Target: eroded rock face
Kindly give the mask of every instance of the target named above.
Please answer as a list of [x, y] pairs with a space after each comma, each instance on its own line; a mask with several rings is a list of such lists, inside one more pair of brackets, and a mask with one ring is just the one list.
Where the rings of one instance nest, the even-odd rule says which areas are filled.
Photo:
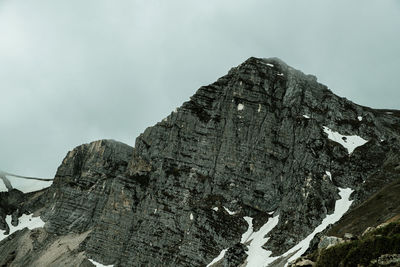
[[[387, 182], [393, 180], [398, 173], [394, 168], [378, 182], [370, 183], [369, 179], [384, 171], [386, 166], [399, 164], [399, 130], [400, 116], [397, 111], [375, 110], [357, 105], [334, 94], [312, 76], [303, 74], [277, 59], [262, 59], [250, 58], [213, 84], [200, 88], [193, 97], [160, 123], [148, 129], [137, 138], [135, 148], [114, 141], [104, 140], [81, 146], [68, 153], [57, 172], [54, 183], [44, 195], [42, 218], [46, 221], [45, 229], [48, 234], [62, 236], [87, 234], [74, 253], [84, 253], [86, 257], [103, 263], [118, 266], [205, 266], [225, 248], [229, 252], [222, 262], [224, 266], [233, 266], [244, 262], [245, 247], [239, 243], [248, 226], [243, 216], [252, 216], [255, 232], [273, 215], [279, 214], [279, 223], [272, 231], [265, 247], [276, 255], [282, 254], [312, 232], [328, 213], [332, 213], [338, 196], [338, 187], [349, 187], [355, 190], [353, 203], [360, 203]], [[350, 154], [344, 147], [328, 138], [323, 126], [343, 135], [357, 135], [368, 141]], [[5, 241], [0, 246], [0, 254], [4, 253]], [[30, 262], [31, 255], [27, 252], [25, 262]], [[81, 264], [85, 264], [82, 256]]]
[[336, 237], [332, 236], [323, 236], [320, 241], [318, 245], [318, 249], [328, 248], [330, 247], [344, 242], [345, 241], [341, 238]]
[[[98, 224], [104, 211], [106, 210], [107, 203], [115, 187], [118, 187], [118, 182], [123, 179], [129, 159], [132, 154], [132, 147], [112, 140], [101, 140], [85, 145], [80, 146], [68, 153], [63, 162], [57, 171], [54, 182], [49, 191], [49, 200], [50, 206], [43, 216], [47, 221], [46, 230], [52, 233], [63, 234], [74, 232], [83, 232]], [[118, 192], [123, 196], [124, 192]]]
[[20, 191], [15, 189], [10, 190], [12, 191], [4, 192], [0, 192], [0, 231], [5, 229], [7, 233], [9, 229], [9, 227], [6, 223], [5, 219], [8, 214], [18, 214], [22, 211], [20, 211], [21, 203], [23, 203], [24, 202], [26, 198], [24, 194]]

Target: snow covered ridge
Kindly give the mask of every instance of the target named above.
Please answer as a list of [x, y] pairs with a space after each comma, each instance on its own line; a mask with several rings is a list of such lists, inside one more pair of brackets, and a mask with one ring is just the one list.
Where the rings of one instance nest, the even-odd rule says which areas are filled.
[[5, 231], [0, 230], [0, 241], [6, 238], [6, 237], [19, 230], [21, 230], [26, 227], [31, 230], [36, 228], [40, 228], [44, 226], [45, 223], [42, 221], [40, 217], [33, 217], [33, 214], [27, 215], [23, 214], [19, 219], [19, 222], [17, 226], [13, 226], [11, 223], [12, 218], [11, 215], [7, 215], [6, 219], [6, 223], [7, 223], [10, 229], [9, 234], [5, 236]]
[[363, 145], [368, 142], [368, 141], [364, 139], [359, 136], [355, 135], [348, 136], [340, 134], [341, 133], [336, 132], [325, 126], [323, 126], [324, 132], [329, 135], [328, 136], [329, 139], [340, 144], [345, 148], [347, 149], [349, 154], [350, 154], [358, 147]]

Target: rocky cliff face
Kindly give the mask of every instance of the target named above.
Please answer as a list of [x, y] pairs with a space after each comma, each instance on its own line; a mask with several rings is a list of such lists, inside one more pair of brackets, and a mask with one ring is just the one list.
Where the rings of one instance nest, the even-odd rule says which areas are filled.
[[[335, 95], [325, 86], [318, 83], [315, 77], [291, 68], [278, 59], [264, 59], [250, 58], [214, 83], [200, 88], [191, 99], [158, 124], [149, 128], [137, 138], [135, 148], [110, 140], [104, 140], [81, 146], [68, 153], [58, 170], [53, 185], [36, 198], [36, 204], [25, 210], [39, 213], [46, 223], [44, 229], [34, 230], [30, 234], [18, 232], [0, 243], [0, 263], [15, 266], [38, 263], [56, 267], [61, 262], [72, 265], [90, 266], [88, 259], [116, 266], [205, 266], [226, 249], [225, 257], [215, 263], [225, 266], [238, 266], [250, 261], [247, 255], [253, 252], [256, 234], [275, 222], [267, 232], [270, 239], [261, 240], [259, 247], [264, 254], [268, 249], [283, 265], [290, 256], [277, 258], [304, 239], [318, 227], [327, 215], [337, 211], [335, 204], [341, 197], [339, 188], [348, 188], [354, 191], [351, 197], [354, 207], [361, 203], [386, 184], [398, 178], [400, 162], [400, 112], [391, 110], [376, 110], [358, 105]], [[55, 260], [47, 255], [61, 242], [72, 244], [68, 250], [56, 250], [64, 256]], [[18, 244], [24, 241], [34, 243], [35, 250], [20, 250]], [[249, 230], [255, 235], [246, 241], [242, 234]], [[28, 201], [19, 206], [20, 211], [27, 205]], [[31, 238], [38, 231], [37, 238]]]

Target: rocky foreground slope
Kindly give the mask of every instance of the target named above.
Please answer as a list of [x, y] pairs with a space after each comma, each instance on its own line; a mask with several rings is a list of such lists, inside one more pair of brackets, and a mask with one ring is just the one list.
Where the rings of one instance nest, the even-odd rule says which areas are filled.
[[[7, 229], [6, 218], [13, 218], [13, 224], [24, 213], [38, 215], [45, 223], [43, 228], [19, 230], [0, 242], [0, 266], [93, 266], [92, 260], [106, 265], [123, 266], [205, 266], [209, 264], [228, 266], [246, 266], [283, 265], [299, 256], [315, 243], [319, 233], [340, 219], [344, 213], [361, 204], [384, 186], [400, 178], [400, 111], [378, 110], [358, 105], [335, 95], [315, 78], [290, 67], [278, 59], [264, 59], [250, 58], [211, 85], [202, 87], [185, 103], [161, 122], [147, 129], [138, 137], [134, 148], [112, 140], [102, 140], [80, 146], [69, 152], [58, 169], [53, 183], [48, 189], [23, 195], [10, 204], [0, 206], [0, 229]], [[3, 192], [0, 198], [8, 198], [12, 192]]]

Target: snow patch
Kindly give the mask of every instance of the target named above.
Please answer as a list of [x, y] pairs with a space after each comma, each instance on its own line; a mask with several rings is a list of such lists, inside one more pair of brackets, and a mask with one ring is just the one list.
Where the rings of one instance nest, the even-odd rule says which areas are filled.
[[[263, 266], [265, 260], [268, 259], [272, 252], [266, 250], [262, 247], [270, 238], [265, 236], [278, 224], [279, 220], [279, 215], [271, 218], [256, 232], [253, 231], [253, 218], [247, 216], [243, 217], [248, 224], [248, 230], [242, 235], [241, 239], [241, 243], [244, 244], [248, 243], [247, 260], [247, 266]], [[211, 263], [206, 266], [209, 267], [223, 258], [225, 254], [228, 249], [224, 249]]]
[[274, 67], [274, 65], [269, 63], [266, 63], [266, 65], [270, 67]]
[[113, 265], [104, 265], [97, 262], [91, 259], [88, 260], [97, 267], [113, 267]]
[[218, 207], [214, 207], [214, 208], [211, 209], [215, 211], [217, 212], [219, 210]]
[[[6, 222], [8, 225], [10, 229], [9, 234], [10, 235], [13, 233], [26, 227], [31, 230], [36, 228], [40, 228], [44, 226], [45, 223], [42, 221], [40, 217], [33, 217], [33, 214], [28, 215], [24, 214], [19, 218], [19, 222], [17, 226], [13, 226], [11, 223], [12, 218], [11, 215], [7, 215], [6, 218]], [[7, 237], [9, 235], [4, 235], [5, 231], [0, 230], [0, 241]]]
[[194, 218], [193, 213], [191, 213], [190, 216], [190, 220], [193, 220]]
[[283, 73], [279, 73], [276, 75], [280, 76], [284, 76], [284, 74]]
[[233, 211], [232, 211], [225, 207], [222, 207], [226, 210], [224, 211], [227, 211], [229, 215], [234, 215], [237, 213]]
[[358, 116], [357, 119], [360, 121], [362, 121], [363, 117], [362, 116]]
[[257, 112], [260, 112], [261, 110], [261, 103], [260, 105], [259, 103]]
[[212, 262], [207, 265], [207, 267], [211, 266], [223, 258], [228, 249], [225, 249], [221, 251], [219, 255], [215, 258], [214, 258]]
[[244, 109], [244, 105], [240, 103], [239, 105], [238, 103], [237, 110], [240, 111]]
[[323, 126], [324, 132], [328, 134], [328, 138], [331, 140], [340, 144], [345, 148], [347, 149], [349, 154], [350, 154], [358, 147], [363, 145], [368, 142], [368, 141], [356, 135], [349, 136], [343, 135], [339, 134], [341, 133], [336, 132], [325, 126]]
[[325, 172], [328, 177], [329, 177], [330, 181], [332, 181], [332, 177], [331, 172], [327, 171]]
[[[248, 247], [247, 256], [248, 254], [247, 261], [247, 266], [262, 266], [266, 263], [264, 262], [269, 259], [272, 252], [264, 249], [263, 246], [270, 238], [265, 236], [278, 224], [279, 220], [279, 215], [276, 216], [269, 219], [266, 224], [265, 224], [256, 232], [251, 231], [250, 235], [247, 238], [244, 234], [242, 237], [242, 241], [246, 242], [251, 241]], [[249, 225], [249, 228], [252, 228], [252, 220], [248, 221]], [[245, 234], [249, 233], [247, 231]]]
[[[335, 204], [335, 209], [333, 214], [327, 215], [319, 226], [315, 228], [313, 232], [295, 246], [282, 255], [280, 257], [286, 257], [290, 254], [294, 253], [289, 259], [285, 265], [286, 267], [289, 262], [293, 261], [300, 257], [309, 247], [309, 244], [316, 234], [321, 232], [326, 229], [329, 225], [334, 223], [341, 219], [342, 216], [347, 212], [351, 205], [353, 201], [349, 199], [351, 194], [354, 190], [348, 188], [342, 189], [344, 188], [338, 188], [341, 199], [337, 200]], [[275, 260], [279, 257], [270, 257], [264, 261], [265, 266], [266, 266]]]
[[303, 115], [304, 118], [309, 119], [311, 118], [307, 115]]

